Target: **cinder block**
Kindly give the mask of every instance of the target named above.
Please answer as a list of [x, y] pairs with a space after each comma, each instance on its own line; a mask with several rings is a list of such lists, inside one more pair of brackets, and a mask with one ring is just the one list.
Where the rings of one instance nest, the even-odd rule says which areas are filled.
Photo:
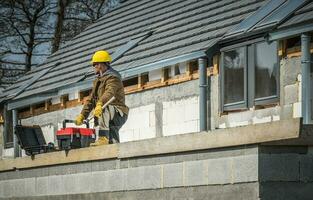
[[219, 124], [218, 127], [219, 128], [221, 129], [226, 128], [226, 123], [221, 123], [223, 124]]
[[126, 189], [126, 170], [128, 169], [119, 169], [117, 170], [110, 170], [105, 172], [107, 180], [106, 182], [105, 191], [109, 191], [111, 192], [118, 191], [122, 191]]
[[298, 103], [294, 103], [293, 106], [293, 118], [298, 118], [302, 117], [302, 112], [301, 108], [302, 110], [302, 106], [301, 102], [296, 102]]
[[[101, 171], [95, 171], [97, 172], [92, 172], [91, 175], [91, 182], [93, 183], [91, 188], [91, 192], [103, 192], [105, 188], [104, 187], [106, 184], [107, 179], [106, 175], [107, 175], [105, 172]], [[94, 184], [95, 183], [97, 184]]]
[[25, 184], [25, 195], [23, 196], [35, 196], [36, 194], [36, 178], [26, 178], [25, 180], [24, 178]]
[[300, 181], [307, 182], [313, 182], [313, 155], [301, 155], [300, 160]]
[[9, 179], [8, 178], [7, 174], [9, 173], [7, 172], [0, 172], [0, 181], [5, 180]]
[[116, 169], [116, 160], [106, 160], [104, 161], [92, 161], [91, 164], [91, 171], [103, 171]]
[[149, 114], [149, 127], [155, 127], [156, 125], [155, 111], [150, 111]]
[[214, 184], [212, 185], [219, 184], [226, 184], [231, 183], [232, 170], [231, 165], [231, 158], [220, 158], [216, 159], [212, 159], [208, 160], [208, 184]]
[[233, 183], [246, 182], [258, 181], [258, 155], [256, 154], [252, 155], [248, 155], [235, 157], [232, 158], [233, 165], [232, 163], [232, 175], [233, 179], [232, 181]]
[[5, 198], [12, 197], [14, 193], [14, 187], [11, 182], [11, 180], [6, 180], [8, 181], [4, 181], [2, 182], [3, 186], [3, 195]]
[[263, 123], [267, 123], [272, 121], [272, 117], [270, 116], [261, 118], [253, 117], [252, 119], [252, 123], [255, 124]]
[[236, 122], [229, 122], [229, 127], [236, 127], [249, 125], [249, 121], [240, 121]]
[[161, 186], [161, 166], [148, 166], [144, 167], [140, 167], [128, 169], [126, 171], [126, 190], [148, 189], [153, 189], [160, 188]]
[[24, 180], [22, 179], [18, 180], [20, 179], [15, 179], [13, 180], [9, 180], [10, 190], [10, 195], [8, 196], [15, 197], [22, 197], [25, 193], [25, 189]]
[[260, 165], [259, 172], [260, 181], [299, 181], [299, 155], [297, 154], [260, 154], [259, 163], [260, 161], [259, 167]]
[[140, 128], [139, 131], [139, 137], [138, 139], [140, 140], [145, 139], [152, 138], [156, 137], [156, 127], [152, 127], [146, 128], [142, 127], [144, 128]]
[[189, 103], [191, 104], [186, 104], [184, 110], [185, 108], [185, 115], [184, 117], [186, 121], [199, 120], [199, 105], [194, 103]]
[[0, 198], [4, 198], [4, 185], [5, 181], [1, 180], [3, 181], [0, 180]]
[[76, 189], [76, 188], [80, 183], [76, 181], [77, 174], [67, 174], [62, 176], [62, 180], [64, 185], [64, 192], [65, 190], [67, 194], [74, 194]]
[[208, 162], [204, 160], [205, 161], [201, 160], [202, 161], [195, 161], [185, 162], [184, 175], [184, 184], [185, 186], [204, 185], [208, 184]]
[[174, 135], [187, 133], [198, 132], [199, 132], [199, 124], [198, 126], [199, 121], [198, 120], [194, 120], [192, 121], [188, 121], [180, 124], [179, 128], [176, 134], [175, 132]]
[[183, 180], [183, 163], [175, 163], [173, 164], [167, 164], [163, 166], [163, 187], [177, 187], [182, 186], [184, 185]]
[[242, 122], [251, 120], [251, 119], [253, 116], [253, 111], [249, 111], [251, 110], [237, 113], [231, 113], [227, 115], [228, 120], [230, 123], [232, 122], [236, 123], [234, 122]]
[[289, 59], [281, 61], [281, 66], [280, 70], [281, 74], [281, 78], [282, 86], [290, 85], [295, 83], [297, 80], [298, 74], [301, 74], [301, 59], [299, 58], [289, 58]]
[[18, 170], [14, 171], [11, 171], [7, 172], [7, 179], [18, 179], [20, 176], [21, 172]]
[[279, 115], [275, 115], [273, 116], [272, 117], [272, 121], [279, 121], [280, 120], [280, 116]]
[[47, 195], [48, 193], [48, 189], [49, 191], [50, 186], [48, 182], [48, 177], [37, 177], [36, 180], [36, 196]]
[[[71, 167], [69, 168], [73, 168], [74, 169], [74, 173], [79, 173], [90, 172], [92, 169], [92, 163], [90, 162], [85, 162], [83, 163], [77, 163], [69, 166]], [[66, 165], [65, 167], [67, 167]]]
[[284, 104], [286, 105], [298, 102], [299, 101], [298, 98], [298, 86], [299, 88], [298, 84], [294, 84], [292, 85], [288, 85], [284, 87]]
[[77, 194], [82, 193], [90, 193], [91, 191], [91, 187], [96, 183], [92, 182], [92, 178], [91, 173], [78, 173], [80, 174], [75, 174], [74, 180], [72, 180], [72, 184], [74, 181], [75, 185], [74, 190], [73, 192]]
[[58, 175], [56, 176], [48, 176], [48, 195], [59, 195], [64, 194], [66, 193], [62, 175]]
[[119, 132], [120, 136], [120, 142], [125, 142], [129, 141], [130, 136], [128, 135], [132, 134], [131, 130], [127, 129], [127, 127], [122, 127]]
[[293, 117], [293, 105], [283, 105], [285, 106], [281, 106], [281, 110], [280, 115], [281, 120], [290, 119]]

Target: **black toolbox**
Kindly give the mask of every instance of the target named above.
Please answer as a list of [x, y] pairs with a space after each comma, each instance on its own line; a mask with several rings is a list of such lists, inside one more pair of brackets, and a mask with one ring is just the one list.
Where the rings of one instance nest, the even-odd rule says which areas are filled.
[[41, 126], [36, 125], [32, 126], [28, 126], [16, 125], [15, 128], [15, 133], [17, 137], [20, 147], [25, 150], [26, 155], [33, 155], [47, 152], [54, 151], [54, 146], [52, 143], [48, 145], [46, 143], [44, 136], [40, 127]]

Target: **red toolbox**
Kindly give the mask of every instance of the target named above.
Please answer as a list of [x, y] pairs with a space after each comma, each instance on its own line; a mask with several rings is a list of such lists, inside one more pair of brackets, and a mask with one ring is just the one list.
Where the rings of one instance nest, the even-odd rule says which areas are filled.
[[66, 128], [66, 123], [72, 123], [75, 121], [71, 120], [64, 120], [63, 123], [63, 127], [62, 129], [57, 131], [57, 135], [58, 145], [60, 149], [67, 150], [75, 148], [79, 148], [88, 147], [90, 146], [90, 143], [95, 142], [95, 138], [96, 138], [94, 129], [90, 129], [88, 124], [86, 124], [87, 128], [82, 128], [70, 127]]

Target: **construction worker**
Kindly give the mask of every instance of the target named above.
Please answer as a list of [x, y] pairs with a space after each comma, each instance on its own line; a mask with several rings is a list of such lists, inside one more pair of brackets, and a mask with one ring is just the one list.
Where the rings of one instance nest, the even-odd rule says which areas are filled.
[[[98, 139], [92, 146], [102, 145], [112, 143], [119, 143], [119, 130], [126, 121], [127, 119], [129, 108], [125, 104], [125, 97], [123, 85], [121, 77], [119, 73], [110, 66], [112, 59], [110, 55], [107, 51], [102, 50], [94, 53], [91, 61], [96, 75], [96, 78], [93, 83], [93, 87], [91, 92], [84, 104], [83, 108], [80, 114], [76, 117], [75, 122], [76, 125], [81, 125], [84, 119], [87, 119], [92, 109], [94, 108], [95, 125], [99, 125], [99, 135]], [[107, 106], [103, 110], [102, 108], [105, 103], [109, 101], [112, 97], [116, 98]]]

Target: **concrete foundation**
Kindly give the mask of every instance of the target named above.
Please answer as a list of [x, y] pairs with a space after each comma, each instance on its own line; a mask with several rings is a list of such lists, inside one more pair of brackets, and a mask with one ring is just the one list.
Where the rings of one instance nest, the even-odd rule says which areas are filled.
[[16, 171], [0, 172], [0, 199], [132, 199], [253, 199], [257, 200], [282, 199], [311, 199], [313, 192], [312, 188], [313, 184], [313, 167], [311, 147], [305, 146], [276, 146], [247, 145], [241, 146], [215, 149], [149, 156], [94, 161], [45, 167], [33, 168]]

